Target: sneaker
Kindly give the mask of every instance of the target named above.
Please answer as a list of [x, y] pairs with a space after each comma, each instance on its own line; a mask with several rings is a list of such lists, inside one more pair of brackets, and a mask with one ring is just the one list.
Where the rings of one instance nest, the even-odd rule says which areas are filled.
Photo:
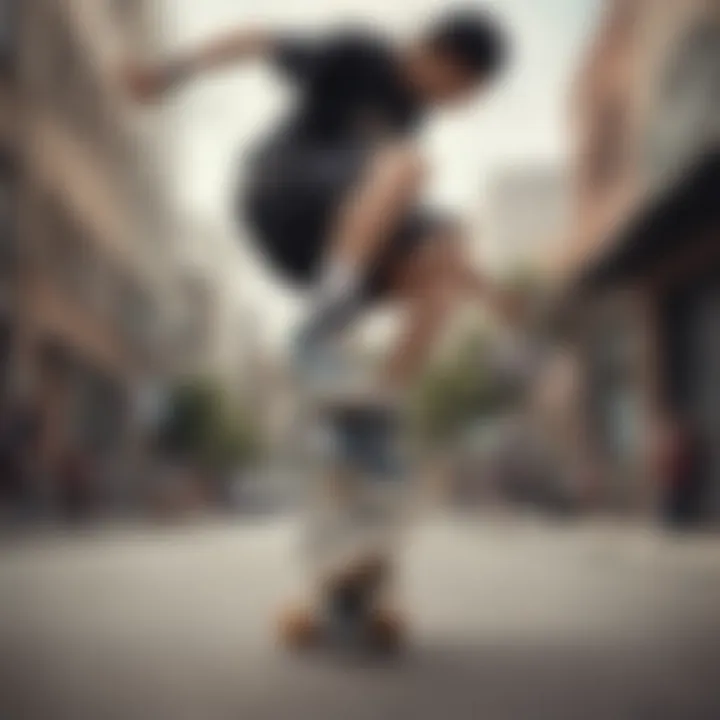
[[350, 379], [350, 368], [337, 343], [327, 341], [322, 343], [316, 342], [312, 343], [301, 339], [295, 342], [291, 351], [291, 362], [297, 382], [303, 394], [310, 397], [316, 397], [334, 393], [347, 386]]

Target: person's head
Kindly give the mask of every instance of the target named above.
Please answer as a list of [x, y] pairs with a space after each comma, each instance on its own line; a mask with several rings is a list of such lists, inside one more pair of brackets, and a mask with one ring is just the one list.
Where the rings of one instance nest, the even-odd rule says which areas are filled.
[[433, 105], [455, 104], [467, 99], [474, 93], [485, 88], [501, 73], [508, 61], [509, 49], [508, 38], [499, 23], [488, 13], [478, 9], [452, 11], [441, 17], [409, 47], [407, 56], [409, 79], [426, 103]]

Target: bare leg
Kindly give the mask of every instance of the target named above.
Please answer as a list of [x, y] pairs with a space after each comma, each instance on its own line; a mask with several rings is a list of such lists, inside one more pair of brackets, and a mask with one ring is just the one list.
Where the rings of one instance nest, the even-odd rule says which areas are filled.
[[327, 252], [326, 264], [309, 317], [300, 334], [300, 344], [306, 357], [312, 358], [304, 365], [317, 366], [317, 359], [312, 359], [323, 346], [351, 323], [362, 308], [362, 285], [372, 263], [412, 205], [416, 202], [422, 179], [422, 169], [417, 153], [404, 146], [389, 146], [377, 152], [370, 162], [364, 176], [339, 209]]
[[394, 296], [408, 304], [406, 323], [398, 342], [388, 359], [384, 374], [386, 383], [391, 388], [402, 389], [412, 382], [423, 368], [452, 310], [466, 288], [459, 281], [462, 277], [462, 259], [460, 255], [458, 238], [453, 233], [428, 240], [425, 246], [416, 253], [401, 270], [392, 291]]
[[366, 173], [356, 189], [352, 191], [339, 211], [336, 224], [333, 230], [329, 252], [332, 259], [349, 263], [362, 271], [366, 269], [392, 235], [393, 230], [412, 204], [416, 202], [424, 175], [423, 166], [418, 154], [411, 148], [404, 146], [389, 146], [377, 153], [370, 163]]

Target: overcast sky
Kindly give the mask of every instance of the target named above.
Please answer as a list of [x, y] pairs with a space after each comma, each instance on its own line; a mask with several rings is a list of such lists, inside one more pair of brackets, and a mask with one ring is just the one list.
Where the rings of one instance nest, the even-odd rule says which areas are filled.
[[[495, 6], [511, 30], [515, 47], [513, 68], [505, 82], [488, 99], [431, 123], [423, 142], [435, 176], [428, 193], [432, 200], [474, 221], [482, 214], [484, 183], [493, 172], [509, 165], [542, 162], [562, 162], [566, 149], [566, 117], [568, 85], [577, 67], [579, 54], [594, 26], [600, 0], [497, 0], [482, 4]], [[272, 73], [256, 66], [223, 74], [184, 92], [168, 111], [173, 125], [179, 201], [194, 218], [220, 236], [238, 240], [237, 267], [229, 263], [247, 302], [272, 309], [270, 326], [280, 333], [293, 312], [294, 301], [267, 276], [247, 244], [244, 229], [236, 227], [232, 217], [232, 190], [243, 170], [242, 153], [279, 118], [288, 99], [287, 92]], [[284, 28], [321, 28], [350, 20], [378, 24], [403, 36], [451, 3], [434, 0], [165, 0], [165, 40], [167, 48], [186, 46], [230, 27], [261, 23]]]

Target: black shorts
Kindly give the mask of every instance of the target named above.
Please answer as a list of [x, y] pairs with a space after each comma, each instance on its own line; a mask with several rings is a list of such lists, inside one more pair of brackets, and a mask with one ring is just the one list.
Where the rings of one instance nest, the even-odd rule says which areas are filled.
[[[312, 147], [289, 143], [277, 142], [258, 154], [253, 161], [248, 187], [243, 194], [242, 210], [262, 254], [285, 281], [301, 286], [310, 286], [316, 281], [341, 204], [348, 194], [361, 180], [372, 151], [364, 147]], [[415, 209], [408, 212], [393, 232], [393, 236], [370, 268], [365, 283], [366, 294], [375, 297], [383, 295], [398, 265], [436, 230], [440, 219], [421, 209]]]

